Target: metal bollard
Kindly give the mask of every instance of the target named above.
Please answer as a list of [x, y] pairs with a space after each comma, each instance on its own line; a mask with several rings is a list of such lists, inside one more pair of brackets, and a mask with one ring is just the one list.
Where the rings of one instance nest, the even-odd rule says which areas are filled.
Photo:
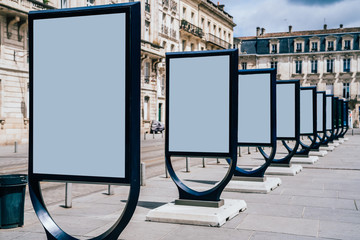
[[17, 141], [15, 141], [14, 144], [14, 153], [17, 153]]
[[238, 156], [241, 157], [242, 156], [241, 153], [241, 147], [238, 147], [238, 152], [239, 152]]
[[146, 140], [146, 132], [144, 132], [144, 140]]
[[66, 182], [65, 189], [65, 208], [71, 208], [72, 206], [72, 183], [70, 183]]
[[153, 139], [155, 139], [155, 132], [153, 130]]
[[107, 195], [113, 195], [114, 194], [114, 190], [112, 185], [109, 184], [108, 186], [108, 190]]
[[164, 136], [164, 134], [162, 130], [161, 135], [162, 133], [162, 139]]
[[352, 137], [354, 134], [354, 132], [352, 128]]
[[168, 178], [169, 178], [169, 176], [166, 164], [165, 162], [165, 177]]
[[250, 152], [250, 147], [248, 147], [248, 154], [252, 154]]
[[206, 167], [205, 158], [202, 158], [202, 163], [204, 169]]
[[186, 157], [186, 172], [190, 172], [189, 167], [188, 161], [188, 157]]
[[258, 152], [258, 148], [256, 147], [255, 146], [255, 151]]
[[140, 182], [141, 186], [146, 186], [146, 173], [145, 168], [146, 170], [146, 164], [142, 162], [140, 164]]
[[219, 158], [217, 158], [217, 164], [221, 163], [220, 162]]

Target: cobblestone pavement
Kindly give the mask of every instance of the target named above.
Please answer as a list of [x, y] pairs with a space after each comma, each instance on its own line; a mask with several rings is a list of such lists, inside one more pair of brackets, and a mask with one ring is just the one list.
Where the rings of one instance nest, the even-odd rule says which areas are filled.
[[[224, 239], [228, 240], [235, 239], [339, 239], [359, 239], [360, 231], [360, 163], [359, 159], [360, 151], [360, 133], [357, 128], [351, 136], [351, 130], [347, 136], [349, 140], [312, 165], [303, 165], [304, 170], [295, 176], [281, 176], [282, 185], [268, 194], [223, 192], [222, 199], [244, 199], [249, 208], [221, 227], [208, 227], [150, 222], [145, 221], [145, 216], [150, 210], [176, 199], [178, 195], [176, 188], [171, 179], [165, 178], [163, 160], [163, 141], [158, 134], [154, 140], [148, 137], [146, 141], [142, 141], [142, 161], [147, 163], [147, 174], [146, 186], [142, 187], [138, 206], [132, 220], [118, 239], [155, 240], [197, 239], [195, 240]], [[126, 201], [128, 193], [128, 186], [114, 186], [114, 195], [105, 195], [107, 187], [103, 185], [81, 184], [73, 184], [73, 208], [64, 208], [64, 183], [43, 183], [45, 201], [50, 212], [57, 223], [67, 232], [81, 239], [87, 239], [98, 235], [108, 229], [120, 215]], [[222, 158], [218, 164], [216, 160], [206, 159], [206, 167], [202, 168], [201, 159], [192, 158], [188, 160], [192, 165], [189, 173], [184, 171], [184, 159], [177, 159], [177, 174], [191, 188], [200, 190], [213, 187], [224, 175], [227, 170], [227, 164]], [[25, 223], [23, 227], [11, 229], [0, 229], [0, 239], [46, 239], [44, 231], [33, 210], [27, 194], [25, 205]], [[27, 164], [27, 151], [26, 146], [18, 146], [18, 152], [14, 153], [13, 146], [1, 147], [0, 154], [0, 174], [19, 173], [26, 172]], [[242, 148], [242, 156], [238, 159], [239, 165], [252, 167], [257, 166], [263, 162], [259, 154], [250, 148], [252, 154], [247, 154], [247, 148]]]

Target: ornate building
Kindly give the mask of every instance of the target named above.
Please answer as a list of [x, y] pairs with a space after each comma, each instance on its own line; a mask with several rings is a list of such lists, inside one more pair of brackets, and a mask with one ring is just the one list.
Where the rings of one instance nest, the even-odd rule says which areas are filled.
[[29, 11], [51, 9], [52, 7], [41, 2], [33, 0], [4, 0], [0, 2], [0, 144], [12, 144], [16, 141], [20, 143], [26, 143], [28, 139], [29, 96], [28, 91], [28, 55], [27, 14]]
[[[216, 5], [209, 0], [142, 0], [141, 5], [141, 82], [141, 120], [142, 133], [149, 131], [151, 120], [165, 121], [165, 53], [175, 51], [224, 49], [232, 47], [234, 22], [232, 16], [225, 12], [222, 5]], [[28, 139], [28, 111], [29, 107], [28, 80], [28, 69], [27, 12], [34, 10], [40, 10], [56, 8], [67, 8], [129, 2], [129, 0], [52, 0], [48, 1], [24, 0], [1, 0], [0, 5], [0, 123], [0, 144], [26, 143]]]
[[277, 69], [277, 80], [300, 79], [302, 86], [316, 85], [319, 91], [325, 91], [329, 94], [333, 94], [338, 97], [350, 100], [353, 113], [353, 121], [355, 126], [359, 126], [360, 62], [360, 27], [354, 28], [344, 28], [342, 23], [339, 28], [333, 29], [328, 29], [326, 24], [322, 30], [300, 31], [292, 31], [292, 26], [289, 26], [289, 32], [270, 33], [266, 33], [264, 28], [256, 28], [256, 36], [234, 38], [235, 43], [241, 50], [239, 57], [239, 69], [264, 68], [268, 68], [272, 67]]

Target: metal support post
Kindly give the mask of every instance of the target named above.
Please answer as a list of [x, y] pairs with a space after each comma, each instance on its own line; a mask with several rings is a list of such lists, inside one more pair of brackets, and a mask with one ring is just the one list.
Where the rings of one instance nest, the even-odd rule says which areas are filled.
[[205, 158], [202, 158], [202, 163], [204, 169], [206, 167]]
[[186, 172], [190, 172], [189, 167], [188, 161], [188, 157], [186, 157]]
[[66, 182], [65, 189], [65, 208], [71, 208], [72, 206], [72, 183], [70, 183]]
[[141, 186], [146, 186], [146, 173], [145, 175], [146, 164], [142, 162], [141, 161], [140, 170], [140, 182]]

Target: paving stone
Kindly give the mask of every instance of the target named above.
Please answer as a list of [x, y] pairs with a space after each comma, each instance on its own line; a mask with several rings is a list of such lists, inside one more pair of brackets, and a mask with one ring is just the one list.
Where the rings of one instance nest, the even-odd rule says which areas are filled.
[[[241, 230], [222, 228], [197, 227], [187, 226], [182, 226], [173, 232], [172, 232], [165, 236], [162, 240], [207, 240], [211, 239], [222, 240], [248, 240], [252, 234], [252, 231]], [[196, 232], [196, 236], [194, 236], [193, 232]]]
[[338, 209], [319, 207], [310, 207], [308, 206], [304, 208], [303, 218], [319, 220], [344, 222], [360, 224], [360, 211], [352, 210]]
[[[254, 233], [249, 240], [291, 240], [320, 240], [319, 238], [315, 237], [310, 237], [302, 235], [295, 235], [279, 233], [266, 232], [262, 232], [256, 231], [258, 232], [254, 232]], [[321, 240], [326, 240], [322, 238], [321, 238]]]
[[320, 221], [320, 224], [319, 237], [324, 237], [336, 239], [359, 240], [359, 234], [360, 224], [348, 223], [333, 221]]
[[318, 220], [314, 220], [295, 218], [281, 217], [258, 215], [254, 215], [248, 214], [242, 223], [237, 227], [238, 229], [247, 230], [282, 233], [299, 235], [316, 237], [318, 233], [319, 222]]
[[296, 205], [307, 206], [322, 207], [340, 209], [348, 209], [355, 210], [355, 207], [354, 202], [355, 201], [346, 199], [328, 198], [309, 197], [305, 196], [294, 196], [291, 201], [291, 204]]

